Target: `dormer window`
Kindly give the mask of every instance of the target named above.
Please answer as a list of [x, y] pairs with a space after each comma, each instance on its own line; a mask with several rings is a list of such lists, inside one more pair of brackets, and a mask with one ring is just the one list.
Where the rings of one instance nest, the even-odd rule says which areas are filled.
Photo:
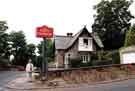
[[84, 45], [88, 46], [88, 39], [85, 39], [84, 37], [83, 41]]
[[80, 37], [79, 40], [79, 44], [78, 46], [79, 48], [78, 47], [79, 51], [93, 51], [93, 45], [92, 38], [88, 37]]

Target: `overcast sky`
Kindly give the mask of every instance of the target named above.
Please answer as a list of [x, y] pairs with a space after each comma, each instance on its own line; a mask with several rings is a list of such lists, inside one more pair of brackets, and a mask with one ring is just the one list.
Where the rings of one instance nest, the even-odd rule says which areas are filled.
[[[87, 25], [88, 30], [91, 31], [91, 26], [94, 21], [93, 16], [93, 15], [95, 12], [93, 9], [93, 5], [97, 4], [100, 0], [0, 0], [0, 20], [6, 20], [8, 24], [9, 28], [8, 32], [12, 31], [12, 30], [16, 31], [23, 30], [26, 36], [27, 42], [32, 43], [39, 43], [39, 38], [38, 40], [35, 36], [35, 31], [36, 27], [44, 25], [47, 25], [54, 28], [54, 33], [57, 35], [66, 35], [67, 32], [71, 32], [75, 33], [77, 32], [85, 26], [83, 25]], [[135, 3], [133, 3], [133, 4], [130, 8], [132, 12], [132, 13], [135, 17]]]

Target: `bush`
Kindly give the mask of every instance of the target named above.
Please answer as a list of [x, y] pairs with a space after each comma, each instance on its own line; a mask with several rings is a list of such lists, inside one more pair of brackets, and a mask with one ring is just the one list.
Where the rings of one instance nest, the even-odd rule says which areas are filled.
[[120, 64], [120, 58], [119, 51], [117, 50], [113, 50], [111, 51], [107, 51], [104, 57], [104, 60], [111, 60], [113, 62], [110, 64]]
[[91, 60], [98, 60], [98, 56], [97, 53], [93, 53], [92, 55], [91, 53]]
[[82, 63], [80, 58], [73, 58], [75, 59], [70, 59], [69, 64], [72, 68], [75, 68], [80, 67], [81, 62]]
[[93, 66], [99, 66], [104, 65], [108, 65], [112, 64], [112, 60], [104, 60], [98, 61], [100, 60], [94, 60], [92, 63]]
[[[120, 58], [119, 51], [117, 50], [113, 50], [111, 51], [107, 51], [97, 52], [96, 54], [92, 55], [92, 59], [93, 63], [92, 64], [93, 66], [98, 65], [103, 65], [116, 64], [120, 64]], [[99, 54], [97, 53], [100, 53], [101, 59], [100, 61], [98, 57]]]
[[120, 58], [119, 51], [118, 50], [114, 50], [112, 53], [112, 56], [113, 64], [120, 64]]
[[5, 66], [9, 64], [9, 63], [8, 59], [7, 59], [0, 57], [0, 65], [1, 65]]
[[42, 56], [37, 56], [37, 58], [35, 62], [35, 66], [37, 67], [41, 67], [42, 65]]
[[75, 59], [70, 59], [70, 66], [73, 68], [86, 67], [93, 65], [92, 64], [92, 62], [91, 61], [86, 63], [83, 63], [81, 59], [82, 58], [73, 58]]
[[131, 27], [129, 30], [128, 32], [127, 30], [125, 41], [124, 47], [125, 45], [125, 47], [135, 45], [135, 39], [134, 41], [135, 37], [135, 24], [132, 26]]

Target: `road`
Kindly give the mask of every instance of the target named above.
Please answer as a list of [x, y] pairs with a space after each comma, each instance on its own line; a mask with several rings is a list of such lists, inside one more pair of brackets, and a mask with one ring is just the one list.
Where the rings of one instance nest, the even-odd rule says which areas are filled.
[[16, 78], [20, 76], [24, 75], [24, 72], [20, 71], [0, 71], [0, 91], [5, 91], [5, 88], [4, 88], [6, 84], [10, 81], [11, 81]]
[[[42, 90], [44, 89], [36, 90], [29, 90], [32, 91], [135, 91], [135, 79], [130, 79], [132, 80], [127, 80], [119, 82], [116, 82], [105, 84], [89, 85], [83, 85], [79, 87], [71, 88], [62, 88], [48, 89], [44, 90], [46, 89]], [[17, 90], [8, 90], [4, 88], [4, 84], [5, 85], [10, 81], [16, 78], [17, 77], [23, 76], [25, 75], [24, 72], [20, 72], [6, 71], [2, 71], [4, 72], [0, 72], [0, 91], [19, 91]]]
[[58, 90], [54, 89], [56, 90], [50, 90], [53, 91], [135, 91], [135, 79], [131, 79], [133, 80], [129, 80], [118, 82], [116, 82], [105, 84], [89, 85], [84, 85], [77, 88], [67, 88], [60, 90], [62, 89], [56, 89]]
[[[48, 89], [42, 89], [36, 90], [38, 89], [34, 90], [22, 90], [25, 91], [135, 91], [135, 79], [131, 79], [133, 80], [129, 80], [118, 82], [116, 82], [105, 84], [89, 85], [83, 85], [79, 87], [71, 88], [62, 88]], [[21, 90], [9, 90], [12, 91], [23, 91]]]

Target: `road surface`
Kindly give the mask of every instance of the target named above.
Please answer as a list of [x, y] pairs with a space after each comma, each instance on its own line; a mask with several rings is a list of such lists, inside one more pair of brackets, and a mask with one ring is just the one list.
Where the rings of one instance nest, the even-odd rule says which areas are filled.
[[[36, 90], [38, 89], [34, 90], [28, 90], [31, 91], [135, 91], [135, 79], [131, 79], [129, 80], [122, 81], [120, 82], [116, 82], [105, 84], [89, 85], [83, 85], [79, 87], [73, 88], [59, 88], [55, 89], [57, 88], [53, 89], [44, 89]], [[4, 84], [5, 85], [10, 81], [16, 78], [17, 77], [24, 76], [25, 74], [24, 72], [20, 72], [6, 71], [2, 71], [4, 72], [0, 72], [0, 91], [23, 91], [21, 90], [20, 90], [10, 89], [11, 90], [4, 88]], [[29, 91], [27, 90], [22, 90], [25, 91]]]
[[122, 81], [120, 82], [116, 82], [105, 84], [90, 85], [87, 85], [81, 86], [77, 88], [66, 88], [62, 90], [61, 89], [49, 90], [52, 91], [135, 91], [135, 79], [131, 79], [131, 80]]
[[20, 71], [0, 71], [0, 91], [5, 91], [5, 88], [4, 88], [6, 84], [10, 81], [11, 81], [16, 78], [20, 76], [24, 75], [24, 72]]

